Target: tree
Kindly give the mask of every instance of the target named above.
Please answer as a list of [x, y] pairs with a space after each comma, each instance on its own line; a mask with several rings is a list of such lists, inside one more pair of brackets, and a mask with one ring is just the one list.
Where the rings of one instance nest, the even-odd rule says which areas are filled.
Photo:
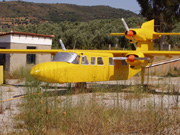
[[[170, 43], [169, 41], [170, 44], [175, 46], [176, 47], [180, 48], [180, 36], [171, 36], [170, 39]], [[175, 33], [176, 33], [180, 32], [180, 22], [176, 24], [176, 27], [171, 31]]]
[[141, 8], [141, 13], [145, 18], [146, 16], [148, 20], [155, 19], [155, 24], [158, 25], [160, 24], [159, 30], [163, 32], [167, 32], [171, 30], [175, 27], [175, 25], [179, 20], [180, 22], [180, 0], [137, 0]]
[[[62, 39], [67, 49], [73, 49], [75, 45], [76, 50], [77, 49], [108, 49], [110, 43], [114, 48], [116, 44], [120, 44], [122, 48], [126, 49], [130, 49], [131, 46], [129, 45], [128, 40], [124, 37], [120, 37], [110, 36], [109, 33], [123, 32], [126, 30], [125, 29], [122, 23], [121, 19], [113, 19], [111, 20], [97, 20], [85, 22], [66, 22], [68, 21], [57, 23], [46, 23], [35, 25], [36, 24], [31, 25], [29, 24], [25, 26], [21, 25], [17, 27], [16, 27], [15, 31], [28, 32], [40, 34], [53, 35], [54, 33], [55, 37], [54, 39], [53, 37], [53, 48], [59, 48], [59, 39]], [[134, 18], [127, 18], [126, 21], [129, 27], [132, 28], [136, 28], [136, 27], [141, 25], [144, 21], [142, 18], [140, 19], [136, 17], [132, 17]]]

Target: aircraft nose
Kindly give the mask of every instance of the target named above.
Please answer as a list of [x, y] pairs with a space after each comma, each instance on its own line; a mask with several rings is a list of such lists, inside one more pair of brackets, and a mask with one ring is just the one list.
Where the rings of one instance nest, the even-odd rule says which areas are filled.
[[30, 73], [33, 78], [40, 79], [39, 77], [41, 76], [42, 68], [40, 65], [37, 65], [32, 68]]
[[36, 65], [32, 68], [30, 73], [33, 78], [46, 82], [55, 83], [62, 83], [64, 82], [66, 78], [65, 73], [66, 67], [67, 69], [68, 64], [63, 62], [45, 62], [47, 63], [43, 63]]

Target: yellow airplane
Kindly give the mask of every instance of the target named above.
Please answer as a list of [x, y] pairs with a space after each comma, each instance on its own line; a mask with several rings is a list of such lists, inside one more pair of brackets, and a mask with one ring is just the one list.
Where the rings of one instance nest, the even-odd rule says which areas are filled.
[[141, 28], [133, 29], [129, 29], [123, 18], [122, 20], [124, 25], [126, 29], [125, 33], [112, 33], [109, 35], [115, 36], [119, 36], [123, 35], [132, 42], [133, 42], [137, 50], [66, 50], [61, 40], [60, 42], [63, 50], [26, 50], [4, 49], [0, 49], [0, 53], [50, 53], [55, 55], [53, 62], [47, 62], [39, 64], [34, 66], [31, 71], [31, 75], [35, 78], [45, 82], [56, 83], [69, 83], [90, 82], [102, 81], [119, 80], [126, 80], [130, 78], [136, 74], [141, 71], [141, 81], [143, 85], [144, 79], [145, 67], [151, 64], [154, 56], [164, 55], [165, 56], [169, 56], [180, 55], [180, 51], [153, 51], [153, 40], [158, 38], [162, 35], [180, 35], [180, 33], [158, 33], [154, 32], [154, 20], [149, 21], [142, 24]]

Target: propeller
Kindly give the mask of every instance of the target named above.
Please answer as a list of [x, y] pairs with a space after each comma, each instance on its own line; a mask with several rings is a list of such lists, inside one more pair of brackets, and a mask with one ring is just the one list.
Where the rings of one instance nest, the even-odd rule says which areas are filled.
[[60, 38], [59, 42], [60, 40], [60, 44], [63, 51], [66, 51], [65, 45], [64, 44]]
[[130, 55], [127, 57], [115, 57], [112, 59], [117, 60], [128, 60], [130, 62], [134, 62], [136, 60], [148, 60], [149, 62], [150, 58], [148, 57], [137, 57], [134, 55]]
[[137, 47], [136, 43], [133, 37], [134, 33], [133, 31], [129, 30], [129, 28], [127, 24], [123, 18], [121, 19], [123, 23], [123, 25], [124, 25], [127, 32], [126, 35], [130, 37], [131, 37], [132, 40], [135, 47], [136, 49]]

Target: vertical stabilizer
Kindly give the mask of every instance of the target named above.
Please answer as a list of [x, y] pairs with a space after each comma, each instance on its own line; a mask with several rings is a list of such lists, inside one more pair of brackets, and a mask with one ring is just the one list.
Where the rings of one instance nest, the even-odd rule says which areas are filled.
[[154, 31], [154, 20], [152, 20], [147, 22], [146, 22], [142, 24], [141, 28], [144, 29], [148, 29], [152, 31]]

